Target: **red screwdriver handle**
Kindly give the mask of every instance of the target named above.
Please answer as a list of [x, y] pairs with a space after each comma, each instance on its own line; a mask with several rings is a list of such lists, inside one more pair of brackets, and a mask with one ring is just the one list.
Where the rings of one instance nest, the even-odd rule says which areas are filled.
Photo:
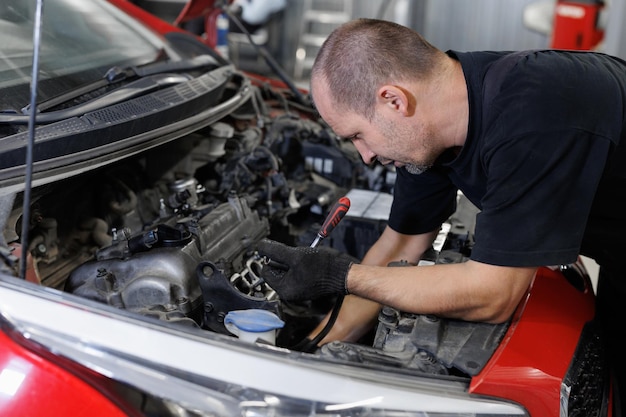
[[335, 203], [321, 227], [318, 234], [321, 238], [326, 238], [330, 233], [337, 225], [346, 214], [350, 207], [350, 200], [346, 197], [342, 197]]

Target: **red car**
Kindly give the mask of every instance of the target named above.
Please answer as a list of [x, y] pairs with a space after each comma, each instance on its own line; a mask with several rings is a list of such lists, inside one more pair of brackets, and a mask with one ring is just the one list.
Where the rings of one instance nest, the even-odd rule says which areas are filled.
[[[610, 416], [612, 411], [610, 379], [594, 324], [594, 292], [583, 263], [540, 268], [530, 290], [509, 322], [498, 325], [457, 321], [382, 308], [376, 328], [358, 343], [333, 342], [312, 351], [299, 343], [339, 301], [326, 299], [286, 304], [258, 276], [263, 264], [255, 245], [266, 236], [293, 245], [309, 245], [335, 202], [346, 196], [352, 204], [343, 221], [321, 242], [360, 257], [384, 227], [395, 176], [392, 168], [364, 166], [352, 145], [340, 142], [319, 119], [305, 94], [283, 79], [269, 80], [239, 71], [196, 36], [167, 23], [124, 0], [51, 0], [41, 9], [31, 1], [4, 0], [0, 8], [0, 55], [0, 219], [4, 230], [0, 242], [0, 413], [9, 416], [556, 416]], [[474, 209], [460, 194], [457, 213], [447, 223], [427, 262], [464, 262], [472, 251]], [[215, 16], [210, 0], [201, 12]]]

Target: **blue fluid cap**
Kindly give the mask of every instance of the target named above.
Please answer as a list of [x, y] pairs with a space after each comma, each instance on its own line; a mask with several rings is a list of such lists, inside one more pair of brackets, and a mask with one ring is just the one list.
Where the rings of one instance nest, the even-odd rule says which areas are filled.
[[240, 310], [230, 311], [226, 316], [224, 320], [224, 324], [232, 324], [242, 331], [259, 333], [282, 328], [285, 323], [275, 314], [269, 311], [261, 309], [249, 309], [245, 310]]

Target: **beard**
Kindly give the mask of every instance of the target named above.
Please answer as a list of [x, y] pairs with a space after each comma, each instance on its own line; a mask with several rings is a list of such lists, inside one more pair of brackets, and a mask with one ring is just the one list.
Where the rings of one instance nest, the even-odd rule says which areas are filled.
[[432, 165], [423, 165], [411, 164], [407, 164], [403, 166], [410, 174], [417, 175], [421, 175], [432, 167]]
[[[419, 132], [405, 126], [399, 126], [393, 123], [389, 120], [375, 113], [373, 123], [380, 132], [384, 132], [384, 135], [390, 144], [396, 143], [405, 149], [405, 152], [399, 152], [399, 154], [405, 153], [407, 155], [416, 147], [422, 152], [422, 159], [418, 161], [409, 161], [389, 155], [384, 158], [378, 157], [379, 160], [395, 161], [402, 162], [404, 167], [410, 174], [421, 175], [433, 166], [439, 154], [444, 150], [433, 146], [434, 140], [434, 135], [426, 129]], [[397, 146], [395, 151], [398, 152]]]

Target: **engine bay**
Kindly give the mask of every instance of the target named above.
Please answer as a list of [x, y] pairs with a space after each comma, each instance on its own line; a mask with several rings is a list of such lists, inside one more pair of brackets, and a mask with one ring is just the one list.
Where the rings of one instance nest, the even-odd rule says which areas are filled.
[[[396, 174], [389, 167], [364, 165], [350, 142], [341, 141], [311, 112], [290, 109], [272, 88], [257, 86], [252, 100], [232, 114], [205, 129], [99, 169], [33, 189], [30, 219], [22, 219], [21, 195], [14, 197], [4, 230], [4, 240], [10, 248], [18, 248], [22, 221], [29, 221], [29, 263], [26, 280], [148, 317], [231, 336], [224, 319], [232, 311], [259, 309], [272, 312], [285, 323], [276, 336], [276, 346], [297, 350], [305, 337], [335, 305], [337, 300], [312, 300], [288, 305], [258, 276], [264, 263], [256, 251], [256, 244], [265, 237], [291, 245], [310, 245], [333, 202], [346, 195], [364, 195], [382, 206], [374, 216], [363, 214], [363, 207], [352, 204], [358, 213], [350, 214], [323, 243], [360, 258], [382, 232]], [[309, 353], [328, 359], [441, 375], [470, 376], [479, 372], [493, 353], [509, 326], [446, 320], [438, 317], [409, 314], [384, 306], [375, 329], [359, 343], [331, 342]], [[460, 199], [458, 212], [451, 218], [424, 262], [439, 263], [464, 262], [471, 252], [474, 209]], [[5, 253], [4, 267], [17, 276], [15, 254]]]

